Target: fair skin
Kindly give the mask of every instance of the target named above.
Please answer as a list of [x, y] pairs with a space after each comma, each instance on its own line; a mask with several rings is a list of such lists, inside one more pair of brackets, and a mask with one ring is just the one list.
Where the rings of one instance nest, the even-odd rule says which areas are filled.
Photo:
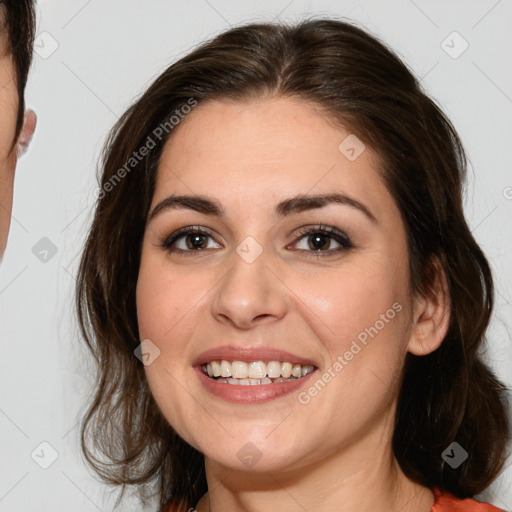
[[19, 101], [14, 64], [12, 57], [8, 52], [8, 34], [2, 19], [0, 17], [0, 261], [5, 251], [10, 226], [13, 198], [14, 176], [18, 157], [27, 149], [36, 127], [36, 114], [32, 111], [26, 112], [22, 130], [14, 148], [12, 148], [15, 132]]
[[[203, 453], [209, 492], [197, 503], [198, 512], [286, 510], [429, 512], [434, 500], [431, 490], [407, 479], [394, 459], [391, 446], [400, 374], [407, 351], [421, 356], [438, 348], [448, 328], [449, 310], [445, 292], [428, 299], [413, 296], [409, 287], [408, 258], [405, 231], [397, 206], [378, 173], [379, 156], [368, 147], [355, 161], [349, 161], [337, 148], [350, 132], [332, 124], [309, 104], [298, 99], [272, 98], [243, 103], [216, 101], [198, 105], [176, 129], [163, 150], [151, 210], [169, 195], [204, 195], [216, 200], [226, 210], [223, 218], [183, 208], [164, 209], [148, 222], [143, 241], [137, 292], [137, 310], [141, 340], [149, 339], [160, 349], [160, 356], [145, 368], [150, 388], [163, 414], [182, 438]], [[203, 351], [227, 344], [281, 349], [314, 361], [320, 375], [328, 370], [364, 329], [373, 325], [396, 302], [403, 308], [306, 406], [297, 400], [300, 390], [263, 403], [232, 403], [206, 391], [191, 363]], [[278, 217], [272, 211], [278, 203], [297, 194], [335, 193], [344, 194], [366, 206], [375, 220], [353, 206], [335, 203]], [[162, 241], [175, 231], [188, 225], [209, 229], [200, 250], [189, 247], [184, 236], [174, 246], [190, 252], [181, 254], [162, 247]], [[344, 249], [332, 238], [322, 238], [322, 254], [310, 243], [315, 236], [298, 234], [301, 228], [321, 225], [334, 227], [349, 236], [354, 248]], [[250, 264], [236, 252], [237, 246], [249, 235], [261, 246], [262, 253]], [[262, 458], [250, 469], [236, 455], [249, 442], [255, 445]]]

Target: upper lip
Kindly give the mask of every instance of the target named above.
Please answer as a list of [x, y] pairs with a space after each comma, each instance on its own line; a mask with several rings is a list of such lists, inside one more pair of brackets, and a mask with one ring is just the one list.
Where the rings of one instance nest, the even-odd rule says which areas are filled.
[[270, 361], [289, 362], [295, 364], [318, 366], [313, 360], [306, 357], [302, 357], [283, 350], [267, 347], [243, 347], [227, 345], [210, 349], [202, 353], [193, 360], [193, 366], [198, 366], [216, 360], [239, 361], [249, 362], [256, 361]]

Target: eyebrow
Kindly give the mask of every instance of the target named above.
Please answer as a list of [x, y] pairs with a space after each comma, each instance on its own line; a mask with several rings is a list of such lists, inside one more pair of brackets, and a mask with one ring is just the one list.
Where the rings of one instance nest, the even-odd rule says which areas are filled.
[[[304, 211], [313, 209], [317, 209], [332, 204], [338, 204], [350, 206], [360, 211], [373, 222], [377, 224], [377, 220], [369, 208], [359, 201], [343, 194], [335, 193], [330, 194], [308, 195], [298, 195], [284, 200], [277, 204], [274, 210], [275, 215], [280, 218]], [[173, 195], [166, 198], [156, 205], [148, 216], [148, 223], [160, 214], [166, 211], [174, 209], [189, 209], [207, 215], [216, 216], [221, 218], [225, 216], [225, 211], [220, 203], [214, 199], [206, 196], [198, 195]]]

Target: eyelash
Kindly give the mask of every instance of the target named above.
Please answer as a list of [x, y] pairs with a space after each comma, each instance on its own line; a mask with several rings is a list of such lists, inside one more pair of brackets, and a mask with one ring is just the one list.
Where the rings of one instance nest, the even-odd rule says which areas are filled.
[[[293, 243], [295, 246], [303, 237], [319, 234], [326, 236], [340, 244], [341, 247], [333, 250], [313, 250], [297, 249], [301, 252], [310, 253], [309, 257], [325, 257], [345, 250], [352, 249], [354, 246], [350, 238], [343, 232], [335, 228], [328, 226], [320, 225], [313, 227], [305, 228], [299, 231], [299, 235]], [[180, 229], [166, 238], [161, 245], [164, 249], [171, 253], [175, 253], [190, 256], [209, 249], [192, 249], [184, 250], [172, 246], [176, 241], [185, 236], [195, 234], [207, 236], [213, 239], [212, 234], [199, 226], [191, 226]]]

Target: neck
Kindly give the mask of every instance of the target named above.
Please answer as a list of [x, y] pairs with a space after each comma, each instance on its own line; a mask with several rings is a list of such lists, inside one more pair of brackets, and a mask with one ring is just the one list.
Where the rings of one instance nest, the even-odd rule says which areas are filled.
[[405, 476], [393, 455], [391, 447], [391, 432], [383, 437], [383, 424], [381, 428], [375, 429], [354, 443], [308, 465], [281, 471], [241, 471], [224, 467], [206, 457], [205, 468], [209, 492], [203, 496], [197, 506], [197, 512], [220, 512], [226, 510], [235, 510], [239, 512], [255, 512], [265, 510], [315, 510], [343, 512], [363, 511], [382, 512], [396, 511], [405, 512], [430, 512], [435, 499], [430, 489], [414, 482]]

